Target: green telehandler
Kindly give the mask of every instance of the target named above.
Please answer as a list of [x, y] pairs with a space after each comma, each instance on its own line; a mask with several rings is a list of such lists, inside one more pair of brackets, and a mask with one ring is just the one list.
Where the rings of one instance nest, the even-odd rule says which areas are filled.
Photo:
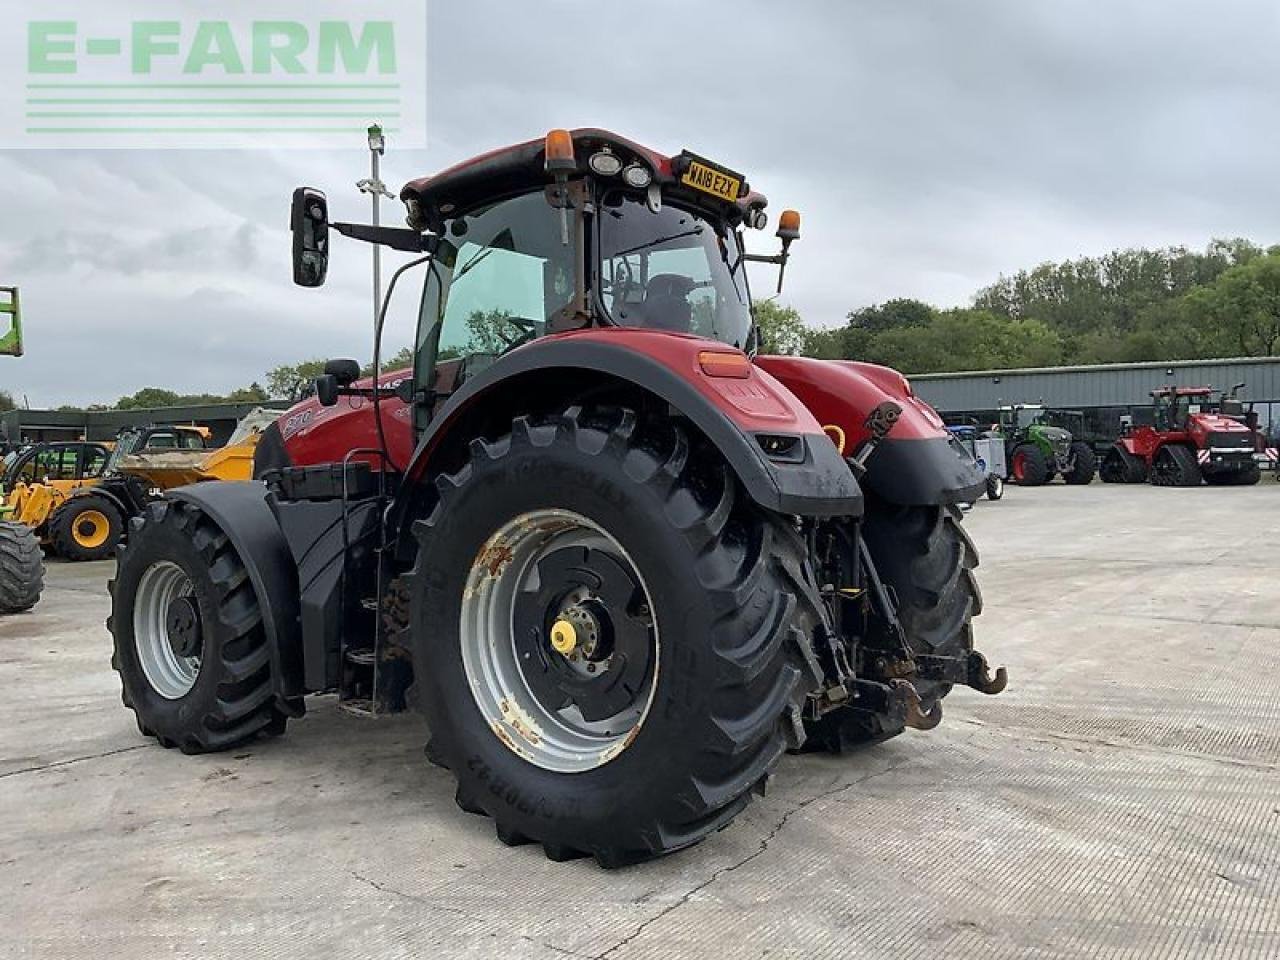
[[1046, 410], [1042, 403], [1002, 405], [999, 409], [999, 432], [1005, 441], [1010, 478], [1018, 485], [1035, 486], [1046, 484], [1060, 474], [1067, 484], [1080, 485], [1091, 483], [1096, 472], [1096, 455], [1088, 443], [1075, 439], [1072, 431], [1061, 425], [1074, 417], [1083, 426], [1083, 416], [1069, 412]]
[[[0, 615], [23, 612], [32, 608], [38, 603], [43, 587], [43, 554], [38, 540], [32, 530], [24, 525], [0, 520]], [[15, 287], [0, 287], [0, 356], [23, 356], [23, 347], [19, 290]]]

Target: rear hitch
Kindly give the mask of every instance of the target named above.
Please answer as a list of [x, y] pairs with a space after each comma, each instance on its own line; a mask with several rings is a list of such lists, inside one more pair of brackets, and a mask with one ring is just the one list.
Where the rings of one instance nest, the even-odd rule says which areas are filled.
[[967, 686], [988, 695], [998, 694], [1006, 688], [1008, 677], [1006, 667], [1000, 666], [992, 677], [986, 658], [980, 652], [972, 651], [965, 658], [958, 658], [920, 655], [915, 658], [917, 676]]
[[894, 679], [886, 683], [863, 679], [856, 679], [846, 685], [848, 696], [843, 702], [833, 702], [821, 695], [810, 700], [816, 717], [835, 709], [844, 708], [885, 716], [891, 723], [900, 723], [912, 728], [924, 731], [934, 729], [942, 720], [942, 707], [940, 701], [927, 711], [923, 709], [919, 692], [908, 679]]
[[938, 726], [942, 719], [942, 705], [939, 699], [928, 712], [922, 710], [920, 696], [914, 685], [906, 680], [899, 679], [889, 682], [894, 698], [899, 698], [904, 705], [904, 722], [906, 726], [923, 731], [930, 730]]

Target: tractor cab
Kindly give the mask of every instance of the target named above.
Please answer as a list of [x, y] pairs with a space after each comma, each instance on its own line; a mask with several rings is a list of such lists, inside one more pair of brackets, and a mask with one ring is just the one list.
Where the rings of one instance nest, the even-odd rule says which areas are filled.
[[[785, 269], [790, 245], [799, 235], [799, 214], [785, 210], [777, 232], [783, 249], [771, 257], [745, 253], [743, 229], [763, 229], [768, 221], [765, 196], [752, 191], [742, 174], [687, 151], [670, 158], [602, 129], [554, 130], [545, 137], [499, 150], [406, 185], [401, 194], [408, 213], [408, 229], [332, 224], [342, 234], [428, 255], [410, 265], [421, 273], [413, 376], [402, 392], [406, 398], [447, 396], [510, 351], [541, 337], [592, 327], [638, 328], [703, 337], [750, 354], [758, 347], [745, 264], [759, 260]], [[295, 195], [295, 279], [307, 286], [319, 285], [327, 271], [327, 207], [320, 192], [302, 187]], [[353, 375], [321, 387], [322, 402], [352, 389]], [[434, 404], [425, 404], [414, 415], [421, 429]]]
[[0, 475], [0, 493], [12, 490], [19, 483], [29, 484], [51, 482], [73, 482], [97, 478], [103, 473], [110, 452], [104, 444], [77, 441], [36, 444], [16, 451], [5, 457]]
[[1181, 387], [1167, 386], [1152, 391], [1155, 428], [1160, 431], [1183, 431], [1188, 428], [1189, 416], [1200, 413], [1212, 405], [1212, 388], [1207, 386], [1201, 387]]

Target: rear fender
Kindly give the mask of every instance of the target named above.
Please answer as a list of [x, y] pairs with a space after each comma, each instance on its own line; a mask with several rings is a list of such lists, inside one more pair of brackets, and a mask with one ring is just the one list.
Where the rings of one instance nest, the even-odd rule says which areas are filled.
[[[857, 482], [808, 409], [766, 371], [748, 365], [746, 378], [710, 377], [699, 366], [700, 351], [733, 351], [729, 346], [697, 337], [649, 329], [588, 329], [542, 338], [506, 355], [468, 381], [449, 399], [422, 436], [407, 471], [408, 491], [442, 469], [456, 469], [449, 456], [473, 437], [509, 426], [511, 415], [530, 409], [546, 410], [622, 390], [642, 391], [684, 416], [717, 447], [754, 501], [773, 512], [809, 516], [861, 515], [862, 497]], [[766, 437], [794, 438], [786, 456], [766, 454]]]
[[849, 361], [827, 361], [799, 357], [761, 356], [755, 360], [803, 402], [822, 425], [839, 427], [845, 437], [845, 455], [851, 455], [871, 435], [864, 423], [873, 409], [889, 400], [903, 408], [900, 418], [867, 460], [864, 484], [885, 501], [903, 505], [931, 505], [973, 501], [983, 494], [986, 485], [981, 472], [968, 458], [958, 454], [940, 416], [927, 403], [915, 396], [907, 379], [893, 369], [873, 364]]
[[280, 527], [268, 504], [266, 486], [257, 482], [211, 481], [174, 489], [166, 493], [167, 497], [193, 504], [209, 516], [229, 538], [245, 566], [259, 602], [273, 660], [273, 676], [277, 678], [277, 694], [289, 698], [300, 696], [304, 693], [302, 653], [299, 623], [298, 581], [295, 563]]

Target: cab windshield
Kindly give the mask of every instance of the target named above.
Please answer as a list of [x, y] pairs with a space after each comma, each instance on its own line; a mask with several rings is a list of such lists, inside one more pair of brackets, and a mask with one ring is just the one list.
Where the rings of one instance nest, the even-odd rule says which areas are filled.
[[623, 326], [642, 327], [694, 334], [746, 349], [752, 325], [745, 265], [736, 233], [700, 213], [668, 205], [653, 213], [642, 198], [615, 191], [603, 195], [599, 213], [600, 293], [602, 304], [614, 323]]

